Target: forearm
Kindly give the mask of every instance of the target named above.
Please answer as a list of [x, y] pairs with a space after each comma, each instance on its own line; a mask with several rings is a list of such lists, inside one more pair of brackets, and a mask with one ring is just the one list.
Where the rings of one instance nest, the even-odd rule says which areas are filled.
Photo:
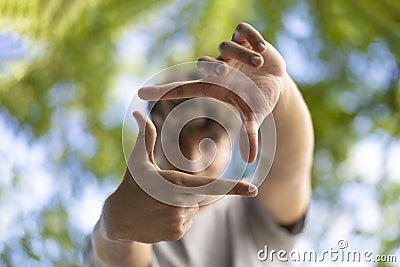
[[151, 249], [151, 245], [137, 242], [131, 242], [115, 241], [107, 239], [104, 235], [101, 230], [100, 220], [96, 225], [93, 231], [91, 239], [92, 245], [92, 249], [90, 257], [91, 266], [102, 267], [106, 267], [110, 266], [114, 267], [121, 266], [146, 267], [150, 266]]
[[[311, 118], [307, 107], [296, 85], [287, 74], [284, 82], [284, 86], [277, 104], [273, 112], [276, 130], [276, 148], [272, 165], [267, 177], [262, 185], [259, 189], [259, 198], [262, 203], [275, 218], [277, 222], [284, 224], [289, 224], [295, 221], [303, 215], [308, 206], [311, 190], [310, 171], [311, 173], [314, 139]], [[270, 155], [271, 151], [263, 152]]]
[[284, 88], [281, 94], [278, 102], [273, 112], [275, 122], [277, 141], [275, 155], [271, 171], [280, 173], [280, 179], [288, 178], [289, 179], [300, 174], [309, 174], [311, 169], [314, 143], [314, 136], [310, 113], [302, 96], [296, 85], [287, 74], [283, 82]]

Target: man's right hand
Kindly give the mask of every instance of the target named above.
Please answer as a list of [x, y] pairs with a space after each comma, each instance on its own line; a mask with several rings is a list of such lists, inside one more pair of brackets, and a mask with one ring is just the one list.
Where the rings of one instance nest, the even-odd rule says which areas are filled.
[[[105, 237], [111, 240], [130, 241], [135, 241], [143, 243], [154, 243], [160, 241], [171, 241], [181, 239], [187, 232], [193, 223], [192, 219], [199, 209], [198, 203], [208, 196], [224, 195], [226, 194], [253, 197], [258, 193], [257, 187], [248, 183], [188, 174], [182, 172], [159, 169], [154, 160], [153, 152], [157, 134], [154, 125], [145, 115], [139, 112], [133, 112], [139, 127], [139, 131], [134, 149], [128, 161], [128, 166], [123, 181], [114, 193], [109, 196], [105, 203], [100, 223], [101, 229]], [[166, 204], [160, 201], [167, 196], [169, 200], [173, 199], [175, 205]]]

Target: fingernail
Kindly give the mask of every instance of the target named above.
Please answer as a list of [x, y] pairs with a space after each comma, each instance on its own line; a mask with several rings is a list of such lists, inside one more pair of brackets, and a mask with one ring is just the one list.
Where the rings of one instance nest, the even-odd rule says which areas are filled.
[[259, 65], [259, 64], [261, 60], [262, 59], [258, 56], [252, 56], [251, 59], [251, 63], [256, 66]]
[[249, 183], [248, 194], [252, 194], [257, 190], [259, 189], [255, 186], [256, 185], [250, 184]]
[[260, 51], [264, 51], [266, 49], [266, 45], [262, 42], [261, 41], [258, 45], [258, 50]]
[[160, 97], [156, 91], [154, 91], [155, 86], [150, 86], [148, 87], [144, 87], [139, 89], [138, 92], [138, 96], [143, 100], [159, 100]]

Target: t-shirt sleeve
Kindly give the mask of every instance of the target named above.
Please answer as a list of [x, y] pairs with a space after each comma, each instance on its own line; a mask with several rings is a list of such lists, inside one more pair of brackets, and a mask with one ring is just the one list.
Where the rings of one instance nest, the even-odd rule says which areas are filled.
[[243, 200], [243, 204], [245, 207], [247, 220], [251, 234], [257, 247], [261, 249], [266, 245], [272, 249], [282, 249], [288, 251], [292, 250], [299, 234], [304, 229], [306, 215], [304, 215], [297, 221], [289, 225], [282, 225], [276, 222], [257, 198], [248, 198]]

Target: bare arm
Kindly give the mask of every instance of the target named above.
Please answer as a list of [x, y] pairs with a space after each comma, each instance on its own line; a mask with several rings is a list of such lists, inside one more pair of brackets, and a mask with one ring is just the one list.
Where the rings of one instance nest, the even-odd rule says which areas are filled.
[[283, 84], [284, 87], [273, 112], [277, 134], [277, 140], [275, 156], [270, 172], [260, 188], [258, 197], [261, 202], [272, 215], [278, 223], [287, 225], [292, 223], [299, 219], [305, 213], [308, 206], [311, 192], [311, 188], [310, 173], [312, 165], [313, 146], [314, 142], [312, 122], [306, 105], [297, 87], [287, 74]]

